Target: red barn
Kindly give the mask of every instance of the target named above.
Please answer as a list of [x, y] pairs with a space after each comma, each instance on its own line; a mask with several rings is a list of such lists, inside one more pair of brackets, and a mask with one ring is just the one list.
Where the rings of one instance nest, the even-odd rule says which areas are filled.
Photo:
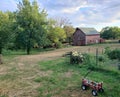
[[100, 35], [100, 33], [98, 31], [93, 28], [76, 28], [76, 30], [73, 35], [73, 45], [77, 46], [91, 44], [97, 43], [101, 42]]

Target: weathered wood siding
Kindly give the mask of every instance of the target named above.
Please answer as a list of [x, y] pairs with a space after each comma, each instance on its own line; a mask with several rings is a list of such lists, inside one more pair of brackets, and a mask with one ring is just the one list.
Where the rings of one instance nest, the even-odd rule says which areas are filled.
[[85, 45], [85, 35], [81, 30], [77, 29], [76, 30], [73, 36], [73, 45], [77, 46], [81, 45]]

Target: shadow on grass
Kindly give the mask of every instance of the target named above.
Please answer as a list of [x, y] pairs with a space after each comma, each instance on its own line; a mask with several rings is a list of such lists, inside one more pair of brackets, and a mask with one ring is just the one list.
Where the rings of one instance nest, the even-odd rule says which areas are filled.
[[118, 79], [120, 79], [120, 75], [117, 71], [113, 71], [102, 68], [97, 67], [93, 66], [89, 67], [88, 66], [88, 70], [89, 70], [98, 72], [108, 75], [106, 74], [114, 76]]
[[[6, 56], [7, 56], [11, 55], [9, 56], [14, 55], [12, 56], [19, 55], [27, 55], [27, 54], [26, 50], [9, 50], [3, 49], [3, 53], [2, 54]], [[55, 50], [53, 49], [55, 48], [48, 48], [44, 49], [42, 48], [38, 48], [36, 49], [31, 49], [30, 54], [31, 55], [38, 54], [42, 52], [51, 51]]]

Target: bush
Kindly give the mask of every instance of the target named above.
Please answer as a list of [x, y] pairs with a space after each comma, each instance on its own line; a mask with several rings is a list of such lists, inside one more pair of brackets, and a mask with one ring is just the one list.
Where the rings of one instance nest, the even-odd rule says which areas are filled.
[[71, 52], [70, 57], [70, 63], [73, 64], [77, 64], [82, 63], [84, 58], [83, 59], [83, 55], [79, 52], [75, 51], [73, 52]]
[[111, 51], [110, 47], [106, 47], [105, 50], [105, 52], [104, 53], [108, 55]]
[[120, 39], [118, 42], [120, 43]]
[[86, 65], [90, 66], [94, 66], [96, 63], [93, 55], [88, 54], [84, 53], [86, 54], [83, 54], [84, 58], [83, 64]]
[[120, 64], [118, 64], [118, 70], [120, 70]]
[[62, 46], [63, 46], [61, 42], [57, 42], [56, 44], [56, 48], [62, 48]]
[[98, 61], [101, 62], [105, 62], [106, 58], [105, 55], [101, 55], [99, 56], [98, 57]]
[[113, 50], [108, 53], [107, 54], [110, 59], [116, 59], [120, 60], [120, 49], [115, 49]]

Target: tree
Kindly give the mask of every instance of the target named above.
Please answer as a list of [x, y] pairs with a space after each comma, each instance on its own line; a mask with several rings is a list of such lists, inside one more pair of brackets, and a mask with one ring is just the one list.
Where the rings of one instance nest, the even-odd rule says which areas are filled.
[[47, 44], [47, 39], [46, 30], [45, 28], [47, 24], [46, 21], [47, 14], [46, 13], [44, 10], [40, 11], [37, 3], [35, 0], [32, 3], [32, 5], [29, 0], [22, 0], [22, 2], [19, 2], [18, 7], [17, 15], [18, 33], [16, 40], [18, 44], [19, 44], [26, 49], [28, 55], [29, 53], [30, 55], [31, 46], [32, 48], [34, 44], [37, 43], [38, 43], [39, 46], [43, 46]]
[[9, 40], [10, 38], [10, 34], [11, 36], [10, 32], [11, 34], [11, 28], [12, 22], [8, 13], [6, 13], [8, 12], [4, 13], [0, 11], [0, 65], [2, 62], [2, 57], [1, 59], [2, 55], [2, 50], [5, 46]]
[[101, 37], [105, 39], [116, 39], [120, 38], [120, 28], [116, 27], [106, 27], [102, 29], [101, 33]]
[[102, 29], [101, 32], [101, 37], [105, 39], [111, 39], [112, 38], [112, 34], [110, 30], [110, 27], [106, 27]]
[[[47, 32], [47, 36], [52, 46], [52, 44], [53, 44], [62, 46], [62, 42], [64, 42], [66, 38], [66, 35], [64, 30], [62, 30], [64, 29], [58, 26], [55, 26], [56, 21], [53, 19], [49, 19], [48, 21]], [[59, 49], [59, 46], [58, 47]]]
[[69, 41], [69, 45], [72, 40], [72, 36], [75, 30], [73, 27], [74, 26], [69, 25], [71, 26], [64, 26], [63, 28], [66, 34], [67, 39], [66, 40], [68, 43]]
[[16, 28], [16, 21], [15, 12], [10, 12], [9, 11], [5, 12], [9, 15], [10, 26], [9, 30], [10, 32], [9, 39], [9, 43], [8, 41], [5, 47], [5, 49], [10, 49], [11, 50], [15, 49], [15, 40], [16, 36], [15, 38], [16, 34], [15, 32]]
[[63, 29], [59, 27], [51, 27], [49, 30], [48, 35], [48, 39], [52, 42], [50, 43], [55, 43], [55, 45], [61, 44], [64, 40], [65, 42], [66, 36], [66, 35]]

